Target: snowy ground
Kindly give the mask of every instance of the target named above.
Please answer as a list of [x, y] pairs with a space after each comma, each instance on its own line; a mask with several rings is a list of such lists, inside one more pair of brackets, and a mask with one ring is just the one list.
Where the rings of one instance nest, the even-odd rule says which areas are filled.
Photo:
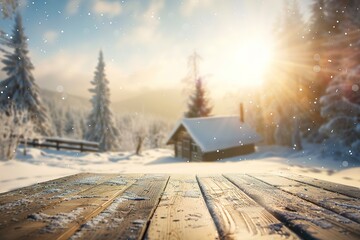
[[114, 173], [161, 173], [184, 174], [188, 173], [195, 174], [227, 173], [231, 172], [242, 173], [264, 172], [268, 173], [291, 172], [339, 183], [360, 187], [360, 164], [356, 164], [341, 160], [335, 161], [328, 158], [324, 158], [318, 150], [318, 146], [306, 144], [306, 151], [299, 152], [295, 152], [290, 149], [282, 147], [260, 147], [256, 153], [240, 157], [225, 159], [217, 162], [207, 163], [189, 163], [181, 159], [173, 157], [173, 150], [167, 149], [156, 149], [144, 151], [140, 157], [128, 152], [106, 153], [82, 153], [30, 148], [26, 157], [22, 155], [22, 148], [19, 149], [15, 160], [0, 162], [0, 193], [13, 189], [56, 178], [81, 172]]

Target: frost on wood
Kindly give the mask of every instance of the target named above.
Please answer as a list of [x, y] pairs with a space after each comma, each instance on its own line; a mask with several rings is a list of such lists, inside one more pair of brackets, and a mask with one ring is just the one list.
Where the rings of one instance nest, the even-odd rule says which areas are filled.
[[93, 108], [88, 118], [87, 125], [87, 130], [85, 138], [90, 141], [99, 142], [99, 146], [100, 150], [105, 151], [117, 150], [119, 147], [118, 139], [119, 137], [119, 132], [115, 125], [113, 118], [113, 115], [110, 109], [110, 90], [108, 86], [108, 81], [105, 75], [105, 64], [103, 60], [103, 55], [101, 50], [99, 56], [99, 61], [95, 72], [95, 76], [92, 82], [93, 88], [89, 91], [94, 94], [91, 101]]
[[87, 177], [76, 181], [75, 182], [74, 184], [79, 185], [93, 185], [97, 184], [97, 182], [102, 178], [99, 176], [89, 176], [91, 177]]
[[42, 213], [34, 213], [29, 215], [27, 219], [30, 221], [39, 221], [44, 222], [47, 224], [43, 229], [42, 227], [41, 232], [45, 233], [49, 233], [57, 231], [55, 230], [66, 228], [68, 224], [76, 220], [80, 214], [84, 211], [84, 208], [78, 208], [68, 213], [59, 213], [54, 215], [50, 215]]
[[101, 224], [106, 224], [108, 229], [109, 228], [115, 228], [119, 226], [119, 223], [123, 221], [123, 219], [121, 218], [117, 218], [113, 216], [117, 211], [119, 205], [125, 201], [127, 200], [121, 197], [117, 197], [112, 204], [95, 217], [90, 220], [81, 226], [79, 230], [69, 239], [73, 239], [72, 240], [81, 238], [84, 234], [85, 232], [94, 230], [96, 228]]
[[43, 104], [39, 93], [39, 89], [32, 74], [33, 66], [28, 55], [29, 51], [28, 52], [27, 38], [25, 35], [21, 16], [18, 14], [15, 19], [15, 24], [12, 38], [5, 42], [10, 51], [5, 50], [4, 58], [2, 62], [4, 65], [3, 70], [7, 73], [7, 78], [0, 82], [0, 106], [5, 107], [14, 106], [17, 110], [29, 111], [29, 118], [34, 124], [34, 131], [43, 135], [50, 135], [51, 133], [47, 111]]
[[126, 191], [123, 197], [124, 199], [138, 201], [148, 200], [151, 198], [147, 197], [139, 196], [132, 192], [130, 192]]
[[120, 176], [115, 178], [114, 178], [103, 183], [103, 184], [112, 185], [110, 186], [122, 185], [126, 185], [127, 183], [126, 179]]

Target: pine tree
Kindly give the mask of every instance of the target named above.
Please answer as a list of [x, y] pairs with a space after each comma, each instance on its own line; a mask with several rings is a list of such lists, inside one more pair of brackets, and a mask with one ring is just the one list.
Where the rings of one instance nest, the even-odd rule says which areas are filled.
[[65, 119], [64, 114], [65, 116], [63, 108], [59, 108], [58, 111], [54, 112], [54, 118], [53, 116], [54, 121], [54, 125], [56, 133], [58, 137], [63, 137], [64, 135], [64, 128], [65, 122], [64, 124]]
[[76, 138], [80, 139], [80, 128], [76, 121], [75, 121], [73, 112], [69, 109], [68, 109], [65, 115], [66, 119], [66, 121], [64, 129], [65, 135], [68, 137]]
[[324, 121], [320, 113], [320, 106], [319, 99], [324, 94], [326, 86], [331, 74], [328, 68], [330, 67], [327, 45], [328, 45], [329, 29], [329, 23], [326, 12], [326, 5], [324, 0], [314, 0], [312, 4], [310, 20], [309, 21], [309, 31], [308, 36], [310, 53], [308, 57], [309, 58], [307, 64], [309, 65], [308, 69], [309, 75], [303, 83], [303, 90], [306, 100], [304, 104], [304, 116], [302, 120], [302, 131], [309, 141], [322, 141], [322, 136], [318, 133], [319, 128]]
[[28, 56], [28, 52], [27, 38], [25, 35], [21, 16], [17, 13], [15, 20], [15, 25], [13, 31], [13, 35], [10, 40], [3, 42], [8, 47], [14, 51], [10, 52], [3, 49], [5, 53], [2, 61], [4, 65], [3, 69], [7, 74], [8, 77], [0, 83], [0, 105], [4, 107], [14, 106], [17, 109], [23, 111], [28, 111], [30, 120], [33, 122], [35, 132], [44, 135], [50, 135], [51, 133], [48, 115], [39, 95], [39, 89], [31, 72], [34, 68]]
[[3, 17], [4, 18], [8, 18], [12, 16], [15, 12], [16, 9], [18, 5], [18, 0], [1, 0], [0, 3], [0, 10]]
[[98, 64], [95, 72], [95, 76], [92, 82], [91, 82], [94, 87], [89, 91], [94, 94], [91, 101], [93, 108], [88, 118], [87, 127], [88, 127], [87, 132], [85, 138], [90, 141], [99, 142], [100, 149], [103, 151], [117, 150], [119, 146], [118, 141], [119, 134], [118, 130], [115, 126], [110, 108], [110, 91], [108, 85], [108, 81], [105, 75], [105, 64], [103, 60], [103, 56], [102, 51], [100, 51]]
[[[346, 152], [351, 155], [360, 156], [360, 80], [360, 30], [360, 23], [359, 18], [360, 4], [352, 1], [346, 1], [350, 5], [343, 5], [340, 9], [344, 10], [342, 18], [347, 20], [347, 22], [339, 25], [339, 32], [348, 32], [347, 36], [340, 34], [336, 37], [339, 43], [338, 46], [343, 48], [338, 49], [341, 54], [340, 68], [344, 69], [332, 79], [326, 90], [326, 94], [321, 99], [321, 114], [327, 121], [321, 126], [320, 131], [329, 137], [335, 139], [337, 143], [347, 148]], [[346, 42], [346, 44], [341, 43]]]
[[283, 14], [276, 27], [275, 33], [277, 38], [277, 45], [278, 61], [273, 63], [273, 69], [277, 69], [279, 72], [268, 77], [266, 84], [266, 91], [263, 97], [263, 104], [267, 109], [263, 109], [266, 132], [266, 141], [270, 143], [274, 140], [276, 144], [290, 146], [297, 150], [302, 149], [300, 135], [300, 124], [299, 120], [302, 113], [300, 109], [301, 96], [299, 92], [304, 64], [304, 38], [303, 40], [304, 26], [298, 5], [296, 1], [289, 2], [285, 1]]
[[212, 107], [209, 106], [209, 101], [206, 96], [206, 91], [203, 85], [203, 82], [201, 78], [198, 78], [197, 82], [196, 80], [196, 85], [195, 90], [192, 96], [190, 96], [190, 100], [188, 106], [188, 110], [185, 114], [185, 117], [189, 118], [204, 117], [208, 117], [211, 113]]
[[350, 152], [356, 153], [360, 156], [360, 96], [359, 92], [360, 84], [360, 62], [358, 65], [350, 70], [348, 74], [343, 73], [334, 78], [329, 85], [326, 91], [326, 95], [321, 98], [322, 107], [321, 112], [322, 116], [328, 120], [321, 126], [320, 131], [331, 138], [335, 138], [342, 145], [348, 147]]

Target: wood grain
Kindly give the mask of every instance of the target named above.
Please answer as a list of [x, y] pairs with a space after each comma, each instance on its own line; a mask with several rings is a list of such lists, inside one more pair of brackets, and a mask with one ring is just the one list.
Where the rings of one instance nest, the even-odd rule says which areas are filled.
[[347, 196], [356, 198], [360, 199], [360, 188], [358, 188], [341, 184], [318, 179], [305, 176], [298, 175], [292, 174], [281, 174], [281, 176], [282, 176], [289, 179], [294, 180], [298, 182], [310, 185], [324, 189], [334, 192], [342, 194]]
[[199, 183], [204, 194], [207, 203], [218, 227], [221, 239], [298, 239], [296, 235], [292, 233], [289, 229], [266, 210], [250, 198], [233, 184], [223, 177], [221, 176], [208, 176], [204, 177], [198, 177]]
[[[66, 239], [74, 233], [80, 225], [106, 207], [122, 192], [136, 180], [130, 175], [125, 178], [121, 177], [121, 182], [118, 177], [110, 174], [111, 178], [106, 177], [107, 180], [74, 195], [68, 196], [61, 201], [50, 208], [46, 208], [28, 215], [28, 218], [18, 222], [9, 228], [0, 231], [0, 235], [2, 239]], [[84, 177], [85, 182], [89, 182]]]
[[[335, 192], [333, 192], [309, 185], [305, 185], [303, 184], [299, 185], [296, 181], [287, 179], [280, 176], [273, 175], [255, 174], [250, 175], [262, 181], [272, 185], [282, 190], [297, 196], [303, 199], [311, 202], [317, 205], [325, 208], [329, 210], [333, 211], [358, 223], [360, 223], [360, 201], [356, 198], [349, 197]], [[283, 179], [286, 184], [281, 183]]]
[[151, 221], [146, 235], [146, 239], [153, 240], [162, 239], [219, 239], [218, 236], [217, 230], [202, 196], [198, 183], [194, 175], [190, 175], [186, 176], [182, 175], [175, 175], [170, 177], [170, 178], [163, 195]]
[[141, 239], [144, 235], [150, 220], [159, 202], [166, 185], [169, 177], [166, 175], [146, 175], [140, 178], [121, 195], [117, 199], [117, 204], [111, 208], [113, 209], [106, 212], [94, 221], [85, 224], [72, 238], [77, 239]]
[[66, 198], [70, 197], [97, 185], [98, 184], [110, 178], [115, 175], [84, 174], [77, 174], [72, 176], [46, 182], [27, 187], [4, 194], [1, 195], [0, 200], [0, 209], [2, 213], [0, 217], [0, 233], [2, 229], [9, 229], [13, 225], [25, 220], [29, 214], [53, 207], [56, 204], [61, 202]]
[[232, 174], [227, 174], [226, 177], [249, 196], [264, 207], [266, 209], [289, 227], [293, 231], [303, 238], [316, 239], [360, 239], [360, 225], [357, 223], [341, 216], [333, 212], [278, 189], [274, 186], [265, 183], [248, 175]]
[[299, 237], [305, 239], [360, 239], [360, 208], [359, 189], [342, 185], [295, 175], [282, 175], [256, 174], [246, 175], [236, 174], [195, 176], [191, 175], [174, 175], [170, 177], [163, 174], [101, 174], [83, 173], [34, 185], [6, 193], [0, 194], [0, 239], [163, 239], [271, 239], [286, 238], [295, 239]]

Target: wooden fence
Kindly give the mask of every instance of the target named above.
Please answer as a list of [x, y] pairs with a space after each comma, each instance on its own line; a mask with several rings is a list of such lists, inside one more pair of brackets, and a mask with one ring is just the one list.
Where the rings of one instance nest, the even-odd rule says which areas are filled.
[[27, 144], [27, 146], [30, 146], [38, 148], [53, 148], [59, 151], [60, 149], [68, 150], [84, 152], [98, 152], [99, 150], [99, 144], [96, 142], [83, 141], [67, 139], [55, 138], [44, 138], [40, 139], [28, 139], [26, 142], [24, 139], [20, 139], [20, 144]]

